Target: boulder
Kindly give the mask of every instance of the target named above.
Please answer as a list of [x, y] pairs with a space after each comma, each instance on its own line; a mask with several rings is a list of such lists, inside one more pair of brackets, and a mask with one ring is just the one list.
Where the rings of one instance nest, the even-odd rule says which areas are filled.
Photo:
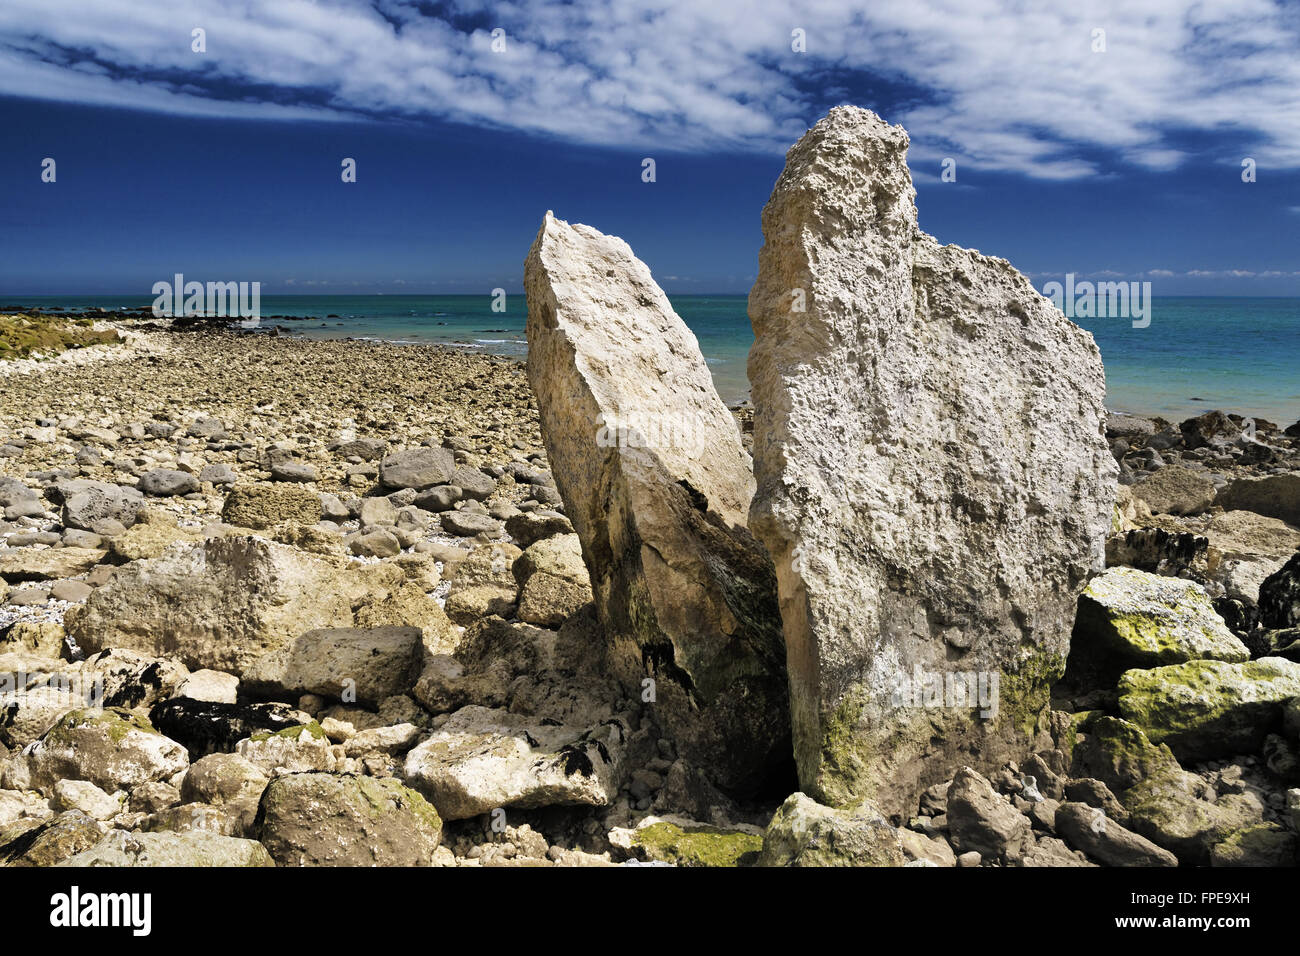
[[3, 786], [8, 789], [35, 790], [52, 793], [58, 781], [65, 779], [89, 781], [108, 793], [145, 783], [166, 780], [185, 770], [190, 763], [185, 748], [159, 733], [144, 719], [122, 708], [74, 710], [66, 714], [38, 740], [14, 757], [4, 769]]
[[1206, 511], [1215, 501], [1216, 487], [1206, 471], [1180, 465], [1171, 465], [1161, 468], [1132, 486], [1133, 495], [1147, 504], [1153, 512], [1178, 515], [1194, 515]]
[[1260, 624], [1266, 628], [1277, 629], [1300, 627], [1300, 552], [1297, 552], [1279, 569], [1264, 580], [1260, 587], [1258, 604], [1260, 615]]
[[62, 501], [61, 517], [64, 525], [70, 528], [93, 531], [104, 522], [112, 521], [128, 527], [133, 524], [139, 511], [143, 505], [143, 495], [139, 490], [101, 482], [74, 480], [62, 484], [55, 493], [58, 500]]
[[348, 774], [302, 773], [278, 777], [267, 787], [261, 801], [259, 840], [280, 866], [430, 866], [441, 837], [442, 821], [424, 797], [392, 778], [379, 779]]
[[1259, 477], [1244, 477], [1233, 480], [1218, 492], [1215, 503], [1227, 511], [1244, 510], [1279, 519], [1293, 526], [1300, 525], [1300, 472], [1285, 472]]
[[419, 674], [423, 656], [422, 633], [418, 627], [383, 627], [379, 628], [332, 628], [311, 630], [256, 661], [243, 673], [243, 682], [252, 692], [271, 695], [289, 694], [291, 700], [305, 692], [373, 707], [384, 699], [410, 690]]
[[1022, 856], [1030, 830], [1030, 821], [992, 788], [989, 780], [970, 768], [964, 767], [955, 776], [947, 794], [947, 815], [952, 845], [958, 853], [977, 852], [984, 859], [1017, 862]]
[[[1064, 664], [1078, 595], [1091, 572], [1100, 569], [1116, 498], [1117, 467], [1105, 439], [1105, 379], [1093, 336], [1067, 320], [1011, 263], [937, 241], [919, 230], [907, 157], [908, 135], [865, 109], [836, 107], [794, 146], [763, 214], [764, 245], [748, 309], [757, 337], [749, 357], [757, 486], [749, 522], [775, 561], [789, 658], [791, 706], [801, 790], [834, 806], [871, 799], [888, 815], [910, 813], [918, 792], [973, 759], [989, 769], [1022, 752]], [[916, 674], [946, 680], [954, 671], [1000, 679], [998, 707], [916, 706]]]
[[870, 803], [849, 809], [835, 809], [821, 805], [802, 793], [794, 793], [782, 804], [765, 830], [758, 865], [770, 867], [879, 866], [902, 866], [903, 848], [899, 833]]
[[1202, 659], [1242, 662], [1250, 659], [1248, 648], [1230, 631], [1215, 610], [1205, 589], [1195, 582], [1123, 567], [1109, 569], [1091, 581], [1080, 597], [1070, 651], [1068, 672], [1072, 680], [1080, 671], [1104, 672], [1112, 680], [1127, 668], [1147, 668]]
[[1242, 437], [1243, 428], [1222, 411], [1213, 410], [1196, 417], [1188, 419], [1179, 424], [1179, 428], [1182, 433], [1185, 447], [1189, 450], [1213, 445], [1230, 443]]
[[143, 833], [114, 830], [89, 849], [68, 858], [56, 865], [75, 867], [274, 867], [274, 861], [260, 843], [251, 840], [226, 836], [200, 830], [177, 832]]
[[65, 627], [82, 649], [92, 653], [106, 647], [129, 648], [154, 656], [174, 656], [193, 669], [208, 668], [239, 674], [259, 659], [317, 628], [371, 626], [408, 621], [361, 623], [365, 603], [394, 596], [407, 576], [403, 569], [392, 565], [352, 570], [340, 559], [314, 555], [255, 536], [231, 536], [175, 547], [159, 557], [124, 566], [83, 605], [66, 612]]
[[1267, 823], [1244, 828], [1233, 833], [1212, 847], [1210, 863], [1214, 867], [1294, 867], [1300, 860], [1300, 837], [1275, 823]]
[[262, 530], [288, 522], [311, 525], [319, 522], [323, 516], [320, 495], [289, 483], [236, 485], [227, 495], [222, 510], [222, 521], [238, 527]]
[[1129, 670], [1119, 680], [1119, 710], [1125, 719], [1140, 728], [1153, 743], [1166, 743], [1180, 760], [1204, 760], [1258, 752], [1268, 734], [1280, 728], [1284, 701], [1300, 695], [1300, 664], [1280, 658], [1267, 657], [1243, 663], [1203, 660], [1145, 670]]
[[1177, 857], [1143, 837], [1126, 829], [1108, 816], [1102, 809], [1077, 802], [1066, 802], [1058, 808], [1055, 815], [1055, 831], [1072, 846], [1082, 850], [1094, 859], [1107, 865], [1125, 867], [1143, 867], [1178, 866]]
[[433, 486], [451, 483], [451, 476], [457, 470], [454, 455], [448, 448], [419, 447], [390, 454], [382, 459], [379, 470], [379, 482], [383, 488], [391, 490], [409, 489], [422, 490]]
[[732, 794], [752, 793], [789, 764], [789, 724], [784, 653], [771, 561], [745, 528], [754, 481], [737, 423], [719, 398], [695, 338], [626, 243], [589, 227], [558, 221], [548, 212], [525, 263], [529, 379], [538, 404], [544, 441], [566, 512], [580, 538], [599, 617], [614, 651], [610, 658], [621, 682], [639, 698], [647, 685], [654, 688], [654, 714], [683, 752]]
[[186, 472], [169, 469], [154, 469], [140, 476], [138, 483], [139, 490], [148, 496], [163, 497], [180, 496], [200, 491], [200, 482], [197, 476]]
[[92, 817], [78, 810], [70, 810], [45, 821], [24, 820], [0, 830], [0, 864], [10, 867], [53, 866], [98, 843], [104, 833], [104, 828]]
[[463, 819], [504, 807], [527, 809], [560, 805], [608, 806], [616, 796], [623, 780], [623, 747], [629, 731], [624, 721], [614, 719], [591, 729], [579, 729], [478, 706], [467, 706], [451, 715], [441, 727], [406, 756], [403, 776], [406, 783], [428, 797], [443, 820]]

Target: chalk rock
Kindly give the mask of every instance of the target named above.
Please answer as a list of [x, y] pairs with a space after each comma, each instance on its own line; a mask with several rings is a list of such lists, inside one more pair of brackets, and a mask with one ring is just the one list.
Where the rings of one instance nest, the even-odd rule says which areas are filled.
[[[775, 562], [788, 652], [796, 759], [803, 791], [838, 807], [872, 799], [887, 816], [908, 810], [920, 790], [973, 760], [987, 769], [1014, 750], [1048, 701], [1048, 684], [1062, 669], [1078, 594], [1101, 561], [1116, 493], [1117, 467], [1105, 443], [1104, 370], [1093, 337], [1067, 320], [1007, 261], [936, 241], [918, 228], [905, 131], [860, 108], [837, 107], [794, 146], [762, 216], [765, 240], [748, 309], [757, 337], [748, 362], [753, 395], [756, 490], [749, 523]], [[999, 708], [915, 706], [916, 676], [954, 673], [999, 676]]]
[[717, 783], [734, 794], [754, 790], [789, 757], [789, 724], [784, 656], [772, 569], [766, 554], [745, 528], [754, 479], [738, 426], [717, 395], [695, 338], [625, 242], [584, 225], [571, 225], [548, 214], [524, 265], [528, 301], [529, 379], [538, 402], [543, 436], [556, 484], [581, 543], [600, 620], [613, 647], [613, 665], [621, 680], [640, 697], [644, 678], [654, 679], [654, 713], [690, 759], [710, 769]]

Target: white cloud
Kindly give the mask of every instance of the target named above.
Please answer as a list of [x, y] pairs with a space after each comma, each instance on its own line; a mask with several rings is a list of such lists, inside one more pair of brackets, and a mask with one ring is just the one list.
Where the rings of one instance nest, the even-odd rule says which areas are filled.
[[[1267, 0], [1133, 0], [1071, 5], [992, 0], [875, 0], [859, 9], [822, 1], [595, 0], [581, 4], [457, 2], [454, 24], [423, 17], [409, 0], [186, 0], [5, 0], [0, 7], [0, 91], [16, 95], [191, 114], [296, 119], [371, 116], [429, 117], [553, 136], [568, 141], [662, 151], [783, 151], [818, 116], [822, 90], [842, 84], [871, 90], [868, 74], [917, 95], [886, 117], [909, 127], [918, 162], [958, 157], [963, 169], [1008, 170], [1050, 180], [1093, 175], [1100, 154], [1156, 171], [1175, 169], [1187, 154], [1173, 133], [1213, 134], [1221, 153], [1255, 156], [1262, 167], [1300, 168], [1300, 17], [1295, 8]], [[206, 30], [207, 53], [190, 51], [190, 30]], [[507, 30], [506, 52], [492, 53], [490, 30]], [[791, 30], [806, 31], [807, 53], [791, 52]], [[1106, 30], [1106, 52], [1093, 52], [1093, 30]]]

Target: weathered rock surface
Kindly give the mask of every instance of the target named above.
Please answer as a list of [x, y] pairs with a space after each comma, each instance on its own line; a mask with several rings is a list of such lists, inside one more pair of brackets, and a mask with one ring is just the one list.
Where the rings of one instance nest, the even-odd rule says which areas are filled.
[[605, 806], [612, 802], [623, 780], [622, 752], [629, 728], [617, 718], [589, 730], [547, 723], [480, 706], [468, 706], [456, 712], [426, 741], [407, 754], [404, 772], [405, 783], [427, 796], [444, 820], [464, 819], [502, 807], [532, 808], [556, 805]]
[[[801, 789], [818, 799], [840, 806], [871, 798], [889, 815], [905, 812], [920, 790], [973, 759], [991, 765], [1018, 747], [1047, 701], [1047, 687], [1063, 668], [1076, 599], [1090, 572], [1100, 567], [1114, 503], [1117, 469], [1104, 437], [1104, 379], [1100, 355], [1090, 335], [1065, 319], [1006, 261], [938, 242], [920, 231], [906, 162], [907, 134], [865, 110], [839, 106], [793, 147], [763, 215], [765, 241], [748, 310], [757, 336], [748, 363], [754, 403], [755, 494], [750, 523], [775, 560], [790, 664], [791, 702]], [[998, 673], [1002, 696], [997, 716], [983, 721], [972, 708], [907, 707], [914, 671]]]
[[580, 539], [601, 621], [616, 649], [613, 659], [622, 680], [640, 697], [644, 677], [656, 681], [654, 714], [689, 756], [732, 792], [753, 791], [789, 760], [789, 727], [784, 655], [770, 561], [745, 528], [754, 480], [737, 425], [717, 395], [695, 339], [627, 243], [584, 225], [570, 225], [548, 214], [524, 265], [528, 299], [529, 379], [537, 399], [545, 444], [567, 512]]
[[777, 811], [765, 832], [758, 865], [777, 867], [865, 866], [902, 866], [903, 848], [898, 831], [873, 807], [867, 803], [851, 809], [841, 810], [823, 806], [802, 793], [795, 793], [788, 798]]
[[976, 852], [984, 859], [1020, 861], [1030, 832], [1030, 821], [992, 788], [990, 780], [969, 768], [962, 768], [954, 777], [947, 794], [947, 814], [952, 844], [957, 853]]
[[92, 847], [62, 861], [57, 865], [75, 867], [224, 867], [275, 866], [274, 862], [263, 846], [256, 841], [195, 830], [183, 832], [143, 833], [114, 830]]
[[424, 797], [392, 778], [379, 779], [348, 774], [304, 773], [277, 777], [263, 793], [260, 811], [260, 841], [279, 865], [316, 866], [429, 866], [440, 841], [442, 825], [437, 813]]
[[1147, 668], [1202, 659], [1242, 662], [1250, 659], [1249, 650], [1227, 627], [1221, 617], [1217, 614], [1204, 588], [1194, 582], [1122, 567], [1109, 569], [1091, 581], [1080, 597], [1069, 659], [1071, 679], [1080, 667], [1109, 672], [1112, 679], [1128, 668]]
[[1133, 495], [1146, 503], [1153, 512], [1178, 515], [1198, 514], [1206, 510], [1214, 503], [1216, 488], [1207, 471], [1180, 465], [1173, 465], [1161, 468], [1132, 486]]
[[1071, 845], [1086, 852], [1089, 856], [1103, 863], [1114, 866], [1177, 866], [1178, 860], [1174, 854], [1159, 847], [1145, 838], [1126, 829], [1098, 808], [1075, 802], [1066, 802], [1057, 809], [1055, 817], [1056, 832]]
[[1281, 726], [1283, 702], [1300, 695], [1300, 663], [1268, 657], [1242, 663], [1203, 660], [1145, 670], [1126, 671], [1119, 683], [1119, 708], [1124, 718], [1139, 727], [1153, 743], [1166, 743], [1179, 759], [1209, 759], [1259, 751], [1267, 735]]
[[89, 781], [108, 793], [148, 782], [167, 780], [188, 767], [189, 761], [185, 748], [157, 732], [147, 721], [121, 708], [75, 710], [67, 713], [39, 740], [30, 745], [8, 763], [3, 775], [5, 789], [34, 790], [52, 794], [58, 781], [65, 779]]
[[1245, 477], [1232, 481], [1218, 493], [1215, 502], [1226, 510], [1244, 510], [1279, 519], [1293, 526], [1300, 526], [1300, 472], [1288, 472], [1258, 477]]
[[81, 607], [69, 611], [64, 625], [83, 649], [93, 652], [106, 647], [133, 649], [156, 656], [175, 656], [192, 668], [208, 668], [240, 674], [262, 656], [272, 653], [309, 631], [319, 628], [408, 624], [423, 626], [435, 617], [446, 620], [434, 601], [415, 600], [424, 608], [393, 607], [393, 615], [382, 613], [384, 602], [400, 597], [407, 573], [394, 565], [379, 565], [359, 570], [348, 569], [341, 560], [321, 557], [255, 536], [234, 536], [174, 548], [162, 556], [123, 567]]
[[382, 628], [329, 628], [308, 631], [252, 664], [244, 673], [244, 682], [255, 691], [294, 695], [310, 693], [374, 707], [385, 698], [408, 691], [419, 675], [423, 653], [421, 629], [414, 627], [386, 627]]

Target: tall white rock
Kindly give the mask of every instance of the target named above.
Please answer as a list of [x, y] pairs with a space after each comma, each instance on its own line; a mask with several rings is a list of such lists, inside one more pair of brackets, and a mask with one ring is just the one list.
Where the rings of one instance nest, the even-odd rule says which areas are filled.
[[754, 485], [750, 458], [743, 448], [737, 423], [717, 395], [697, 343], [645, 266], [623, 241], [584, 225], [569, 225], [548, 213], [526, 260], [528, 376], [539, 407], [543, 437], [557, 485], [582, 546], [600, 619], [612, 644], [614, 670], [625, 685], [677, 739], [680, 749], [722, 788], [738, 795], [753, 791], [790, 762], [790, 733], [784, 653], [773, 571], [765, 552], [745, 528]]
[[[846, 805], [870, 798], [887, 813], [908, 813], [920, 788], [947, 778], [962, 765], [990, 766], [1023, 748], [1038, 726], [1050, 683], [1063, 669], [1078, 594], [1102, 561], [1118, 471], [1104, 441], [1104, 374], [1094, 339], [1059, 313], [1009, 262], [938, 242], [918, 229], [905, 131], [862, 109], [839, 106], [794, 145], [762, 216], [765, 241], [748, 309], [757, 337], [748, 361], [755, 413], [755, 490], [750, 525], [775, 560], [788, 656], [796, 758], [802, 789], [826, 803]], [[966, 707], [962, 689], [984, 699]]]

